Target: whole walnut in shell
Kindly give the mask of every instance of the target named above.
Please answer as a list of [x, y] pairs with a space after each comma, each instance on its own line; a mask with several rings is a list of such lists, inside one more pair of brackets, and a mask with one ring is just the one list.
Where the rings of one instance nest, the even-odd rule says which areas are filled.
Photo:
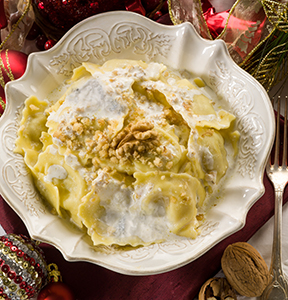
[[269, 273], [267, 265], [264, 260], [259, 253], [254, 247], [247, 243], [243, 242], [238, 242], [228, 246], [225, 250], [221, 259], [222, 269], [227, 279], [232, 287], [241, 295], [249, 297], [256, 297], [260, 296], [263, 292], [269, 281]]
[[236, 294], [235, 291], [230, 285], [226, 278], [219, 278], [215, 277], [206, 281], [202, 287], [201, 288], [198, 296], [200, 300], [217, 300], [215, 299], [224, 300], [237, 300]]

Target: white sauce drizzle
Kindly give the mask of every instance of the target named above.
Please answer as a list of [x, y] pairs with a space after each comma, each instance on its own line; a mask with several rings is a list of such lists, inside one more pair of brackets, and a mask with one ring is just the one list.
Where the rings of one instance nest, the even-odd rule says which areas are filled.
[[47, 182], [52, 182], [53, 178], [55, 178], [61, 180], [66, 179], [68, 174], [64, 167], [60, 166], [61, 165], [57, 165], [53, 164], [55, 165], [51, 165], [48, 169], [47, 175], [45, 176], [44, 177], [44, 181]]
[[147, 190], [151, 189], [151, 185], [142, 185], [141, 190], [133, 191], [128, 188], [122, 189], [122, 183], [110, 178], [102, 169], [93, 183], [96, 187], [97, 193], [101, 200], [100, 205], [105, 208], [105, 213], [100, 220], [110, 227], [110, 233], [119, 241], [125, 242], [125, 239], [135, 236], [139, 237], [144, 242], [149, 242], [162, 239], [169, 235], [168, 223], [165, 212], [164, 206], [155, 207], [155, 213], [151, 215], [144, 213], [141, 207], [142, 198], [138, 196], [141, 194], [144, 198]]
[[98, 79], [92, 78], [77, 88], [67, 95], [65, 100], [56, 112], [51, 113], [49, 117], [48, 116], [48, 121], [52, 120], [61, 123], [62, 119], [69, 123], [77, 116], [83, 117], [87, 117], [91, 119], [96, 118], [104, 118], [110, 120], [116, 120], [121, 121], [128, 111], [127, 106], [115, 100], [115, 95], [110, 95], [105, 88], [105, 85]]

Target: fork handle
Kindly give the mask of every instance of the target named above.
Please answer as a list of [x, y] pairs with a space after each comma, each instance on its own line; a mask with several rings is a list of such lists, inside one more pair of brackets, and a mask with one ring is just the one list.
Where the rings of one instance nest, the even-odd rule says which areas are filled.
[[283, 193], [284, 187], [280, 186], [280, 187], [275, 188], [275, 203], [274, 224], [273, 243], [272, 250], [272, 254], [270, 270], [275, 278], [275, 279], [282, 275], [283, 271], [282, 270], [282, 211]]
[[271, 277], [271, 281], [266, 288], [261, 296], [261, 300], [288, 300], [288, 288], [286, 279], [282, 269], [282, 263], [281, 265], [282, 257], [282, 249], [281, 245], [282, 239], [282, 208], [283, 194], [285, 186], [275, 186], [275, 201], [274, 230], [273, 239], [272, 254], [270, 270]]
[[285, 186], [275, 187], [275, 203], [274, 228], [273, 239], [272, 254], [270, 270], [271, 279], [271, 283], [267, 287], [262, 296], [261, 299], [270, 300], [284, 300], [288, 299], [288, 290], [287, 281], [283, 272], [282, 267], [282, 221], [282, 210], [283, 194]]

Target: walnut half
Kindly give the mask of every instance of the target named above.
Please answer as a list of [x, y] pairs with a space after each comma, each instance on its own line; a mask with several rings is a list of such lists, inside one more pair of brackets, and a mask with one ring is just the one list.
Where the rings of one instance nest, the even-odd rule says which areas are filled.
[[231, 287], [226, 278], [219, 278], [215, 277], [206, 281], [202, 287], [201, 288], [199, 294], [199, 300], [236, 300], [237, 298], [235, 290]]
[[137, 124], [132, 124], [128, 126], [122, 131], [118, 133], [111, 143], [111, 147], [116, 150], [116, 154], [117, 158], [133, 156], [135, 158], [139, 156], [143, 153], [145, 153], [157, 148], [159, 145], [158, 132], [151, 130], [155, 127], [152, 123], [144, 121], [140, 122], [135, 123]]

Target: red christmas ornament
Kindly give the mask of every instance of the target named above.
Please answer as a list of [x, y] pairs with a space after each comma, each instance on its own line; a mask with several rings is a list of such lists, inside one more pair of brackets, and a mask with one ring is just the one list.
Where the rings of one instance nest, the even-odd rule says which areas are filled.
[[75, 299], [72, 293], [68, 287], [64, 283], [60, 282], [52, 282], [50, 283], [42, 289], [38, 295], [37, 300], [75, 300]]
[[36, 38], [35, 42], [36, 46], [39, 50], [45, 50], [45, 48], [44, 48], [46, 43], [48, 39], [47, 39], [46, 35], [42, 34], [41, 34]]
[[27, 61], [27, 55], [21, 52], [13, 50], [3, 50], [1, 51], [0, 52], [0, 85], [1, 83], [0, 90], [0, 116], [1, 116], [4, 110], [6, 102], [5, 94], [4, 89], [6, 83], [12, 80], [14, 80], [20, 78], [24, 73], [26, 69]]
[[47, 40], [44, 46], [44, 49], [47, 50], [53, 47], [56, 43], [54, 40], [50, 39], [48, 40]]
[[34, 241], [23, 235], [8, 234], [0, 237], [0, 274], [1, 278], [0, 289], [0, 299], [14, 300], [21, 296], [22, 299], [29, 299], [35, 296], [46, 283], [47, 273], [47, 265], [45, 260], [43, 251], [41, 249]]
[[8, 24], [5, 12], [4, 4], [4, 0], [0, 0], [0, 29], [5, 28], [7, 25]]

